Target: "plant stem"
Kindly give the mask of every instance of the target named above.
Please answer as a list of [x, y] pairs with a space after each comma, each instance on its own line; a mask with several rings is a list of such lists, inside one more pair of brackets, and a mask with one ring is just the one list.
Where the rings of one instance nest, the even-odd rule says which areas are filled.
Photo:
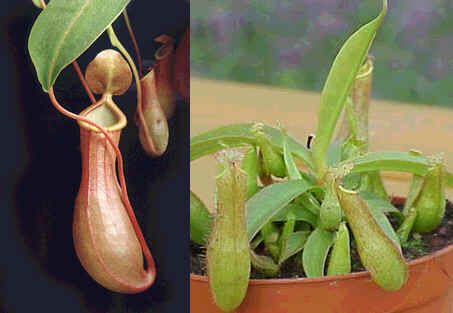
[[90, 100], [93, 104], [97, 101], [87, 83], [81, 70], [79, 65], [77, 61], [73, 61], [72, 64], [79, 78], [79, 79], [83, 86]]
[[[146, 125], [146, 121], [144, 120], [142, 104], [143, 100], [142, 99], [142, 93], [140, 77], [136, 66], [131, 56], [123, 45], [120, 41], [115, 32], [111, 24], [107, 29], [107, 33], [111, 42], [112, 46], [116, 47], [123, 55], [126, 59], [130, 66], [135, 80], [137, 93], [137, 114], [140, 121], [141, 125]], [[143, 131], [144, 131], [147, 138], [152, 138], [149, 133], [148, 127], [143, 127]], [[157, 151], [152, 140], [150, 140], [151, 148], [152, 150]], [[158, 154], [156, 151], [156, 156]]]
[[[77, 61], [73, 61], [72, 64], [89, 98], [93, 105], [97, 101], [89, 87], [84, 77], [79, 65]], [[46, 4], [44, 0], [40, 0], [40, 1], [42, 8], [46, 8], [47, 5]]]
[[141, 78], [143, 74], [143, 70], [141, 54], [132, 25], [130, 21], [129, 16], [126, 9], [123, 12], [124, 20], [129, 33], [133, 44], [136, 55], [139, 73], [140, 78]]
[[[149, 248], [146, 242], [135, 215], [131, 204], [128, 195], [124, 171], [124, 165], [122, 154], [118, 147], [113, 141], [110, 135], [103, 127], [88, 119], [65, 109], [57, 100], [54, 93], [53, 87], [50, 87], [49, 92], [49, 98], [56, 109], [62, 114], [72, 119], [86, 123], [96, 128], [101, 132], [112, 147], [117, 158], [119, 183], [120, 183], [121, 195], [124, 204], [129, 218], [130, 219], [135, 232], [137, 236], [147, 263], [147, 273], [154, 272], [155, 270], [155, 264]], [[103, 99], [99, 100], [103, 102]]]

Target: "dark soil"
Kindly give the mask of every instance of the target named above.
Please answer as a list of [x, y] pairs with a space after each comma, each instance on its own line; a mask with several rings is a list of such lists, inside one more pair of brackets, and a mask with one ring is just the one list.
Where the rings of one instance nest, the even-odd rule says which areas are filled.
[[[453, 204], [449, 200], [447, 203], [445, 216], [440, 226], [434, 232], [422, 235], [413, 233], [408, 243], [402, 247], [406, 261], [410, 261], [442, 249], [453, 243]], [[205, 249], [198, 245], [191, 243], [190, 247], [191, 253], [191, 258], [190, 269], [193, 274], [205, 275], [206, 268], [205, 257]], [[305, 277], [302, 269], [300, 253], [283, 264], [280, 273], [276, 278], [294, 278]], [[359, 272], [364, 270], [359, 258], [354, 242], [351, 243], [352, 272]], [[256, 279], [262, 279], [266, 277], [257, 272], [252, 267], [251, 278]], [[394, 222], [390, 217], [390, 222]]]

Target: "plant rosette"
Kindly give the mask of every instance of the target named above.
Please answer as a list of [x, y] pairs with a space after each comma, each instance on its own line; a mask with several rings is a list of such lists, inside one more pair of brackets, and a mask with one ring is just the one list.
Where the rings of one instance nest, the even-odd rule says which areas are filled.
[[[368, 123], [369, 99], [374, 65], [368, 51], [387, 11], [387, 1], [383, 1], [383, 9], [377, 17], [361, 27], [347, 39], [334, 60], [322, 91], [316, 132], [308, 147], [300, 144], [282, 129], [255, 123], [224, 126], [193, 137], [191, 141], [191, 161], [216, 153], [220, 169], [216, 181], [215, 209], [210, 210], [193, 191], [190, 198], [190, 232], [192, 259], [190, 280], [191, 296], [191, 312], [281, 313], [319, 312], [422, 313], [432, 312], [447, 313], [453, 309], [453, 249], [446, 240], [442, 247], [429, 254], [423, 240], [436, 233], [452, 214], [446, 210], [445, 189], [453, 187], [453, 175], [446, 171], [441, 156], [426, 156], [414, 150], [407, 152], [368, 152]], [[402, 172], [413, 174], [411, 189], [406, 198], [389, 198], [380, 174], [385, 171]], [[405, 256], [412, 248], [418, 252], [406, 260]], [[338, 133], [334, 136], [341, 113], [342, 117]]]
[[[450, 245], [432, 254], [408, 262], [409, 278], [405, 285], [399, 290], [395, 292], [388, 292], [378, 287], [373, 281], [369, 271], [364, 271], [347, 274], [315, 278], [267, 279], [250, 279], [248, 287], [247, 295], [241, 304], [234, 312], [239, 313], [273, 313], [277, 312], [294, 313], [306, 312], [321, 313], [339, 312], [358, 313], [368, 312], [373, 313], [430, 313], [434, 312], [447, 313], [453, 309], [453, 246]], [[211, 297], [207, 276], [190, 273], [190, 312], [222, 313], [223, 311], [217, 307]], [[395, 198], [394, 203], [402, 203], [406, 199], [400, 198]]]

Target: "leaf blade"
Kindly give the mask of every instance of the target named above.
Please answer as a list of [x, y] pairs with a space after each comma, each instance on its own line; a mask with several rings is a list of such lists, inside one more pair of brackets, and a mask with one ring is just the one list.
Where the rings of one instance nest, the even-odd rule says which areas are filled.
[[279, 264], [282, 264], [288, 259], [292, 256], [296, 254], [303, 249], [308, 237], [310, 232], [308, 231], [298, 231], [291, 234], [290, 234], [286, 240], [279, 259]]
[[316, 228], [310, 235], [307, 240], [305, 244], [304, 250], [302, 256], [302, 260], [305, 273], [307, 277], [320, 277], [324, 276], [324, 271], [325, 265], [327, 258], [328, 253], [333, 243], [334, 239], [334, 235], [329, 231], [324, 230], [320, 228]]
[[[234, 124], [220, 127], [198, 135], [191, 139], [190, 150], [190, 159], [193, 161], [204, 156], [208, 155], [229, 147], [229, 148], [247, 145], [256, 145], [256, 140], [255, 136], [252, 132], [253, 123], [246, 123], [242, 124]], [[312, 164], [310, 152], [301, 144], [294, 139], [288, 136], [287, 139], [289, 147], [294, 156], [304, 162], [307, 166], [311, 167]], [[274, 147], [283, 150], [283, 140], [281, 132], [277, 129], [269, 126], [264, 125], [262, 131], [268, 136], [271, 143]]]
[[107, 28], [121, 13], [131, 0], [111, 0], [107, 6], [104, 0], [52, 0], [40, 14], [32, 28], [28, 43], [28, 48], [37, 73], [38, 78], [44, 91], [48, 92], [55, 82], [60, 72], [68, 65], [82, 54]]
[[198, 196], [190, 190], [190, 240], [200, 245], [206, 244], [209, 234], [211, 227], [211, 216], [206, 206]]
[[323, 175], [326, 168], [326, 154], [338, 119], [346, 99], [351, 89], [355, 78], [374, 38], [379, 27], [387, 11], [387, 1], [383, 0], [383, 7], [379, 15], [374, 19], [363, 26], [348, 38], [340, 50], [335, 59], [325, 83], [322, 93], [315, 140], [313, 147], [313, 158], [319, 175]]
[[416, 156], [410, 153], [389, 151], [385, 151], [383, 152], [372, 152], [356, 158], [342, 162], [339, 166], [353, 165], [351, 173], [357, 173], [379, 171], [392, 171], [407, 172], [423, 176], [427, 173], [429, 164], [427, 159], [422, 156]]
[[297, 197], [306, 192], [314, 189], [319, 188], [309, 184], [302, 180], [293, 180], [295, 181], [290, 181], [272, 184], [264, 188], [248, 200], [246, 204], [247, 220], [247, 227], [249, 240], [252, 240], [261, 228], [264, 225], [272, 219], [272, 217], [279, 213], [279, 211], [283, 209], [293, 200]]

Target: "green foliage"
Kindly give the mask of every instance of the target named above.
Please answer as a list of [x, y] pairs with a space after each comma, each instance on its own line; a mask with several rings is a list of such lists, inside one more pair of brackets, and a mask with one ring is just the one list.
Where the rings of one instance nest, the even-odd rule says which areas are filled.
[[[453, 174], [445, 171], [443, 164], [437, 158], [427, 157], [419, 153], [391, 151], [369, 152], [367, 138], [358, 143], [352, 126], [346, 139], [332, 142], [332, 136], [357, 73], [386, 12], [388, 2], [384, 1], [382, 10], [378, 17], [359, 29], [345, 42], [333, 64], [323, 91], [316, 135], [312, 150], [308, 149], [287, 135], [286, 131], [259, 124], [240, 124], [221, 127], [196, 136], [191, 141], [191, 160], [233, 147], [249, 146], [244, 160], [246, 169], [256, 162], [256, 153], [261, 153], [267, 160], [263, 167], [267, 175], [265, 183], [252, 179], [254, 193], [245, 203], [247, 230], [247, 238], [250, 243], [252, 266], [268, 278], [278, 274], [283, 263], [289, 260], [298, 260], [306, 277], [346, 274], [351, 271], [351, 243], [355, 243], [361, 262], [370, 273], [374, 281], [383, 289], [393, 291], [400, 289], [408, 279], [408, 269], [402, 253], [401, 244], [406, 246], [414, 242], [410, 238], [413, 229], [417, 231], [432, 230], [438, 226], [444, 214], [445, 204], [445, 186], [453, 187]], [[415, 176], [404, 210], [397, 209], [390, 201], [381, 179], [382, 171], [407, 172]], [[391, 216], [399, 228], [397, 233], [390, 222]], [[361, 118], [350, 113], [352, 122], [358, 122]], [[257, 168], [248, 171], [256, 178]]]
[[252, 240], [262, 227], [289, 204], [293, 200], [300, 195], [316, 188], [319, 188], [300, 180], [290, 181], [272, 184], [264, 188], [247, 201], [246, 207], [247, 213], [247, 228], [249, 240]]
[[43, 90], [47, 92], [54, 84], [60, 72], [68, 65], [75, 60], [92, 45], [95, 40], [109, 27], [127, 6], [130, 0], [113, 0], [109, 1], [107, 6], [105, 1], [101, 0], [52, 0], [48, 5], [41, 13], [35, 22], [31, 31], [28, 43], [28, 49], [36, 70], [38, 78], [42, 86]]
[[211, 217], [209, 212], [207, 208], [203, 202], [191, 191], [190, 194], [190, 240], [200, 245], [205, 245], [208, 238], [211, 224]]
[[327, 273], [329, 275], [342, 275], [347, 274], [351, 272], [351, 265], [350, 244], [350, 240], [349, 231], [346, 225], [346, 223], [342, 223], [339, 228], [336, 234], [332, 250], [330, 256]]
[[302, 260], [305, 273], [307, 277], [319, 277], [324, 276], [325, 269], [325, 265], [329, 251], [334, 241], [334, 235], [332, 232], [324, 230], [320, 228], [316, 228], [310, 235], [304, 247]]
[[[236, 124], [217, 128], [196, 136], [191, 139], [190, 150], [190, 155], [191, 161], [227, 148], [232, 148], [247, 145], [256, 145], [256, 137], [254, 133], [255, 123], [248, 123], [246, 124]], [[288, 144], [294, 156], [305, 163], [306, 165], [311, 167], [311, 159], [310, 152], [301, 144], [292, 138], [288, 138]], [[275, 128], [263, 125], [260, 129], [268, 138], [272, 146], [281, 150], [283, 142], [283, 138], [281, 132]]]
[[384, 0], [381, 13], [373, 20], [362, 27], [347, 39], [337, 55], [333, 63], [323, 89], [322, 93], [315, 140], [313, 146], [313, 156], [317, 170], [321, 175], [325, 173], [326, 167], [326, 154], [339, 116], [359, 70], [362, 64], [379, 27], [380, 26], [387, 11], [387, 1]]

